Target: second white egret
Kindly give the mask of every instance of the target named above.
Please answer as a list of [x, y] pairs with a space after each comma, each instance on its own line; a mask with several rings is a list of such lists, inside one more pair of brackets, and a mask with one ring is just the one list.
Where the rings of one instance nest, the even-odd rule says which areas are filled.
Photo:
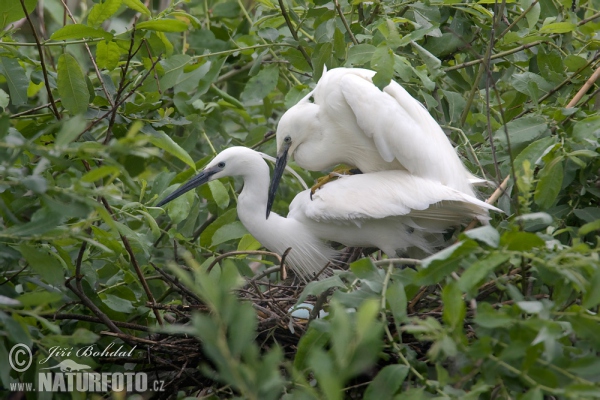
[[405, 171], [388, 171], [344, 177], [325, 186], [314, 195], [311, 202], [308, 190], [300, 192], [290, 205], [287, 218], [274, 213], [267, 220], [263, 214], [267, 201], [267, 190], [269, 186], [269, 167], [259, 152], [243, 147], [231, 147], [218, 154], [201, 172], [158, 203], [160, 207], [184, 193], [212, 180], [230, 176], [241, 176], [244, 181], [244, 186], [238, 198], [237, 210], [240, 220], [251, 234], [265, 247], [275, 253], [282, 254], [291, 247], [286, 260], [295, 273], [305, 280], [310, 280], [330, 261], [334, 262], [339, 253], [330, 246], [330, 242], [337, 242], [347, 246], [366, 247], [378, 247], [391, 257], [399, 256], [406, 249], [415, 247], [429, 253], [443, 243], [441, 236], [446, 229], [475, 218], [485, 221], [489, 219], [488, 210], [500, 210], [473, 197], [434, 181], [414, 176]]
[[381, 91], [372, 81], [375, 71], [356, 68], [335, 68], [324, 73], [314, 89], [281, 117], [276, 131], [277, 149], [277, 161], [269, 192], [267, 214], [268, 218], [278, 184], [288, 159], [292, 156], [299, 166], [309, 170], [320, 171], [343, 163], [359, 169], [364, 173], [388, 170], [404, 170], [416, 176], [432, 180], [474, 197], [471, 181], [476, 179], [464, 166], [450, 142], [439, 125], [420, 102], [411, 96], [403, 87], [393, 80]]

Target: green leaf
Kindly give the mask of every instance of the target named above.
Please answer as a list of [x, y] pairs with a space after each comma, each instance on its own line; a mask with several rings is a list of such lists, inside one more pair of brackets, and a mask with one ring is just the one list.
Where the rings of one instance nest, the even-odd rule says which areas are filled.
[[475, 241], [471, 240], [464, 240], [453, 245], [427, 258], [422, 261], [421, 268], [418, 272], [416, 278], [419, 285], [428, 285], [439, 282], [460, 266], [460, 262], [464, 256], [473, 251], [478, 247]]
[[576, 27], [576, 25], [572, 23], [568, 22], [557, 22], [555, 23], [551, 23], [542, 27], [540, 30], [540, 33], [567, 33], [573, 31]]
[[251, 78], [246, 85], [241, 95], [241, 99], [244, 101], [252, 101], [261, 100], [274, 90], [277, 84], [279, 77], [279, 69], [277, 65], [268, 65], [261, 70], [258, 74]]
[[[150, 142], [155, 146], [164, 150], [170, 154], [174, 156], [185, 163], [193, 169], [195, 169], [195, 164], [193, 160], [187, 152], [178, 144], [169, 137], [165, 132], [161, 131], [152, 130], [151, 134], [148, 137]], [[146, 130], [142, 129], [142, 132], [149, 132]]]
[[458, 282], [458, 287], [465, 292], [469, 292], [474, 289], [477, 284], [478, 284], [499, 266], [506, 262], [510, 257], [510, 255], [506, 253], [491, 253], [490, 255], [471, 264], [465, 272], [461, 276]]
[[244, 226], [240, 221], [236, 221], [229, 224], [223, 226], [216, 230], [212, 237], [211, 247], [214, 247], [229, 240], [238, 239], [242, 237], [248, 233], [247, 229]]
[[86, 25], [80, 24], [75, 24], [73, 25], [68, 25], [61, 28], [54, 32], [50, 37], [51, 40], [55, 40], [57, 41], [73, 39], [94, 38], [104, 38], [108, 40], [112, 39], [113, 35], [107, 32], [102, 29], [97, 29]]
[[117, 296], [109, 294], [100, 295], [103, 303], [111, 309], [115, 311], [125, 313], [129, 313], [134, 312], [135, 308], [129, 300], [121, 298]]
[[[237, 251], [251, 251], [260, 249], [262, 246], [251, 234], [247, 234], [243, 236], [238, 245]], [[244, 257], [246, 256], [242, 256], [240, 257]]]
[[495, 228], [490, 225], [486, 225], [481, 227], [480, 227], [463, 232], [464, 235], [469, 238], [484, 243], [490, 247], [497, 248], [499, 244], [500, 236], [498, 232]]
[[123, 4], [128, 7], [142, 14], [147, 16], [151, 16], [151, 13], [149, 9], [139, 0], [123, 0]]
[[63, 298], [63, 294], [59, 292], [37, 291], [39, 292], [31, 292], [25, 293], [16, 299], [25, 307], [35, 307], [41, 305], [47, 305], [58, 302]]
[[[511, 146], [518, 146], [535, 140], [548, 131], [548, 125], [544, 117], [538, 116], [528, 116], [512, 121], [506, 124], [506, 128], [510, 139]], [[505, 145], [507, 142], [504, 128], [499, 128], [494, 134], [494, 138]]]
[[218, 180], [213, 180], [208, 183], [211, 193], [217, 205], [221, 209], [226, 209], [229, 204], [230, 198], [227, 190], [225, 186]]
[[35, 212], [30, 222], [25, 223], [21, 225], [16, 225], [4, 230], [0, 232], [5, 235], [21, 236], [22, 237], [46, 233], [57, 228], [63, 218], [62, 215], [51, 211], [46, 208], [42, 208]]
[[170, 19], [160, 19], [158, 20], [147, 21], [139, 23], [136, 27], [137, 29], [146, 30], [156, 31], [161, 32], [185, 32], [188, 28], [188, 24], [180, 20]]
[[206, 247], [211, 246], [213, 236], [218, 229], [225, 225], [232, 223], [236, 220], [237, 216], [237, 212], [235, 208], [232, 208], [227, 211], [221, 215], [212, 223], [204, 230], [200, 236], [200, 245]]
[[62, 126], [56, 137], [55, 142], [55, 147], [65, 147], [72, 142], [77, 139], [77, 138], [85, 128], [86, 124], [86, 121], [84, 117], [80, 115], [76, 115], [68, 119], [63, 120]]
[[407, 316], [407, 298], [404, 286], [400, 279], [393, 279], [389, 285], [387, 290], [385, 294], [388, 305], [393, 317], [397, 327], [399, 327], [401, 323], [405, 323]]
[[4, 111], [7, 108], [10, 102], [10, 96], [2, 89], [0, 89], [0, 109], [1, 107]]
[[347, 66], [367, 64], [372, 59], [375, 52], [377, 48], [371, 44], [364, 44], [358, 44], [349, 48], [348, 53], [348, 59], [346, 62]]
[[409, 366], [397, 364], [395, 365], [388, 365], [381, 369], [377, 375], [369, 385], [366, 390], [364, 396], [365, 400], [393, 399], [394, 395], [400, 388], [407, 376], [409, 371]]
[[328, 335], [321, 331], [315, 328], [311, 325], [305, 334], [301, 338], [298, 344], [298, 348], [294, 360], [294, 368], [300, 371], [304, 371], [307, 367], [307, 360], [310, 353], [315, 349], [323, 348], [328, 343]]
[[581, 226], [578, 232], [579, 236], [585, 236], [590, 233], [594, 231], [600, 231], [600, 220], [595, 220], [597, 221], [590, 222]]
[[444, 306], [442, 316], [444, 321], [453, 329], [461, 330], [466, 313], [465, 301], [462, 296], [462, 292], [460, 289], [458, 282], [453, 281], [445, 286], [442, 292], [442, 302]]
[[[0, 7], [0, 29], [5, 28], [9, 24], [15, 21], [17, 21], [25, 17], [25, 14], [20, 0], [2, 0], [2, 7]], [[37, 0], [25, 0], [25, 5], [29, 14], [35, 10], [37, 4]]]
[[438, 73], [441, 67], [441, 60], [414, 41], [412, 41], [411, 44], [425, 64], [430, 73], [434, 76]]
[[540, 173], [541, 177], [536, 187], [534, 198], [535, 202], [543, 209], [549, 209], [554, 204], [559, 193], [562, 185], [564, 173], [563, 172], [563, 161], [555, 158], [550, 164], [546, 165]]
[[598, 140], [600, 137], [600, 115], [595, 115], [577, 122], [573, 129], [573, 137], [580, 141], [588, 139], [589, 140]]
[[62, 286], [64, 279], [63, 267], [56, 257], [52, 256], [47, 249], [36, 247], [26, 244], [21, 244], [17, 248], [28, 263], [30, 268], [47, 282], [56, 286]]
[[58, 91], [61, 98], [63, 107], [73, 115], [83, 113], [87, 110], [90, 97], [84, 75], [76, 59], [68, 53], [62, 53], [58, 60], [58, 74], [57, 81]]
[[105, 165], [98, 168], [93, 169], [88, 172], [82, 176], [81, 181], [86, 182], [94, 182], [103, 178], [107, 176], [115, 174], [117, 177], [120, 173], [120, 169], [115, 166], [109, 166]]
[[6, 79], [10, 95], [11, 104], [17, 106], [26, 104], [28, 100], [27, 91], [29, 84], [29, 79], [28, 79], [24, 69], [16, 59], [5, 57], [0, 57], [0, 72]]
[[122, 0], [106, 0], [102, 3], [99, 3], [93, 6], [88, 15], [88, 25], [93, 26], [99, 26], [103, 22], [114, 15], [118, 10], [122, 4]]
[[194, 202], [194, 191], [189, 191], [167, 204], [167, 212], [170, 218], [174, 224], [178, 224], [189, 216], [191, 207]]
[[380, 45], [375, 51], [371, 59], [371, 67], [377, 72], [373, 78], [373, 83], [381, 90], [389, 84], [393, 76], [394, 70], [394, 54], [392, 50], [387, 47], [387, 45]]
[[120, 58], [121, 51], [119, 46], [115, 42], [111, 41], [102, 41], [97, 44], [96, 49], [96, 61], [99, 68], [104, 69], [111, 71], [115, 69], [118, 65]]
[[527, 232], [507, 232], [501, 236], [501, 245], [506, 246], [508, 250], [523, 251], [527, 251], [535, 247], [540, 247], [545, 245], [545, 241], [535, 234]]

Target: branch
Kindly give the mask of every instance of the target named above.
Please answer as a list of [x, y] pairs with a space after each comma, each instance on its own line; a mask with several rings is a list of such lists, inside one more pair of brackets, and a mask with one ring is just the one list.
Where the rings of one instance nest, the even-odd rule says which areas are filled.
[[60, 120], [61, 118], [60, 114], [54, 100], [50, 86], [48, 78], [48, 74], [45, 63], [43, 52], [37, 32], [26, 8], [24, 0], [20, 0], [21, 5], [26, 17], [27, 21], [29, 22], [38, 50], [41, 65], [48, 98], [52, 107], [52, 111], [57, 119]]
[[341, 7], [339, 3], [339, 0], [334, 0], [335, 6], [342, 21], [354, 45], [358, 45], [358, 43], [350, 28], [350, 27], [341, 9]]
[[[111, 107], [114, 106], [114, 102], [108, 91], [106, 86], [102, 78], [98, 67], [88, 44], [84, 43], [87, 52], [95, 71], [96, 75], [108, 101]], [[73, 23], [77, 25], [77, 23], [66, 3], [65, 0], [61, 0], [65, 10]]]
[[[513, 49], [498, 53], [490, 57], [490, 60], [495, 60], [493, 59], [501, 58], [514, 53], [533, 47], [545, 42], [545, 40], [540, 40], [533, 42], [519, 46]], [[444, 72], [447, 72], [460, 69], [481, 63], [487, 60], [485, 57], [479, 59], [466, 62], [450, 67], [444, 69]]]
[[584, 84], [581, 88], [565, 108], [570, 108], [574, 107], [589, 89], [593, 86], [595, 82], [600, 76], [600, 67], [598, 67], [588, 80]]
[[310, 58], [303, 47], [299, 44], [299, 38], [295, 29], [294, 28], [290, 18], [286, 10], [282, 0], [278, 0], [281, 10], [283, 16], [290, 31], [293, 37], [298, 43], [297, 49], [300, 51], [310, 67], [313, 68]]

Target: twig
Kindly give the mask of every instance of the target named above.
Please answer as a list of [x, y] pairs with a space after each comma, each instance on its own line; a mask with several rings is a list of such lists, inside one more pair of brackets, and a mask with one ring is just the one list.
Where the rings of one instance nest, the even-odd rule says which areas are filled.
[[[545, 40], [539, 40], [534, 42], [533, 42], [519, 46], [513, 49], [498, 53], [491, 56], [490, 59], [491, 60], [504, 57], [511, 54], [533, 47], [545, 42]], [[453, 66], [444, 69], [444, 72], [447, 72], [460, 69], [481, 63], [487, 60], [484, 58], [478, 59], [466, 62]]]
[[159, 56], [152, 65], [149, 69], [140, 80], [136, 86], [130, 90], [128, 94], [115, 104], [115, 106], [108, 111], [89, 125], [79, 134], [78, 138], [82, 136], [85, 133], [89, 131], [98, 124], [105, 118], [113, 112], [117, 108], [121, 106], [128, 98], [132, 96], [135, 92], [143, 83], [147, 77], [152, 71], [155, 67], [158, 62], [160, 61], [161, 57]]
[[497, 41], [499, 40], [513, 28], [520, 20], [526, 16], [528, 12], [532, 10], [534, 6], [538, 3], [539, 0], [534, 0], [529, 7], [520, 14], [502, 33], [500, 33], [496, 39]]
[[0, 283], [0, 287], [1, 286], [10, 281], [20, 274], [22, 272], [28, 267], [28, 264], [25, 265], [25, 266], [8, 278], [6, 278], [6, 280], [4, 282]]
[[312, 63], [310, 58], [303, 47], [299, 44], [299, 38], [283, 3], [283, 0], [278, 0], [279, 6], [280, 6], [282, 15], [293, 37], [298, 43], [297, 49], [300, 51], [310, 67], [313, 68]]
[[220, 261], [225, 258], [238, 255], [264, 255], [277, 257], [281, 264], [282, 260], [282, 257], [275, 253], [267, 251], [255, 250], [253, 251], [233, 251], [222, 254], [215, 258], [208, 267], [206, 271], [210, 273], [213, 267]]
[[386, 259], [374, 261], [373, 260], [373, 264], [377, 266], [383, 265], [387, 265], [391, 263], [395, 264], [418, 265], [422, 263], [422, 260], [417, 259], [405, 258], [392, 258], [390, 259]]
[[[160, 274], [168, 281], [179, 289], [180, 292], [185, 294], [197, 301], [198, 303], [202, 303], [199, 297], [188, 289], [177, 280], [173, 278], [152, 262], [149, 264]], [[156, 304], [153, 305], [156, 306]]]
[[[485, 202], [489, 204], [493, 204], [497, 201], [499, 197], [505, 193], [507, 187], [511, 176], [509, 174], [492, 194]], [[477, 223], [478, 219], [474, 219], [465, 229], [464, 231], [467, 231], [474, 228]]]
[[350, 27], [344, 15], [338, 0], [334, 0], [335, 6], [342, 21], [354, 45], [358, 45], [358, 43], [350, 28]]
[[[107, 100], [112, 108], [114, 106], [114, 102], [108, 91], [106, 86], [103, 80], [100, 72], [96, 62], [93, 56], [89, 46], [87, 43], [84, 43], [84, 47], [85, 47], [91, 62], [94, 68], [97, 77], [105, 95]], [[65, 10], [73, 23], [77, 25], [77, 22], [72, 14], [65, 1], [66, 0], [61, 0]]]
[[[117, 90], [115, 102], [120, 104], [120, 100], [123, 93], [128, 84], [125, 83], [127, 74], [129, 68], [130, 62], [132, 58], [137, 51], [133, 54], [132, 52], [135, 40], [136, 27], [134, 23], [132, 30], [129, 49], [125, 65], [121, 70], [121, 79]], [[108, 125], [105, 138], [103, 142], [106, 146], [110, 140], [118, 109], [119, 105], [112, 104], [112, 113]], [[151, 70], [155, 71], [155, 63], [152, 63], [153, 67]], [[146, 75], [142, 81], [148, 76]]]
[[567, 105], [565, 108], [570, 108], [574, 107], [589, 89], [593, 86], [595, 82], [600, 76], [600, 67], [598, 67], [577, 93], [573, 98]]
[[60, 120], [61, 118], [60, 114], [56, 105], [51, 89], [48, 78], [48, 72], [46, 67], [44, 58], [43, 51], [37, 32], [26, 8], [24, 0], [20, 0], [20, 2], [26, 18], [29, 23], [37, 46], [45, 84], [46, 89], [51, 106], [56, 119]]
[[[549, 91], [544, 95], [538, 99], [538, 104], [545, 100], [551, 96], [567, 84], [569, 83], [584, 70], [594, 63], [600, 56], [600, 52], [597, 52], [595, 56], [587, 63], [581, 67], [570, 76], [568, 77], [555, 87]], [[518, 119], [531, 111], [531, 109], [527, 109], [518, 114], [514, 119]]]
[[[57, 313], [58, 314], [49, 313], [44, 314], [39, 314], [40, 317], [56, 320], [78, 320], [97, 323], [104, 323], [101, 319], [87, 315], [79, 314]], [[147, 332], [150, 330], [147, 326], [119, 321], [113, 321], [115, 325], [123, 328], [130, 329]]]

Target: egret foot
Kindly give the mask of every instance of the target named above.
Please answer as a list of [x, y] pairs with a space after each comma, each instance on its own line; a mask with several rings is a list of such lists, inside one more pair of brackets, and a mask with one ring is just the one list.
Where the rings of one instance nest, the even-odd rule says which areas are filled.
[[314, 193], [323, 186], [333, 180], [335, 180], [342, 176], [347, 175], [363, 174], [360, 169], [356, 168], [342, 166], [335, 169], [332, 172], [325, 176], [321, 177], [317, 179], [315, 184], [311, 187], [310, 196], [311, 201]]

